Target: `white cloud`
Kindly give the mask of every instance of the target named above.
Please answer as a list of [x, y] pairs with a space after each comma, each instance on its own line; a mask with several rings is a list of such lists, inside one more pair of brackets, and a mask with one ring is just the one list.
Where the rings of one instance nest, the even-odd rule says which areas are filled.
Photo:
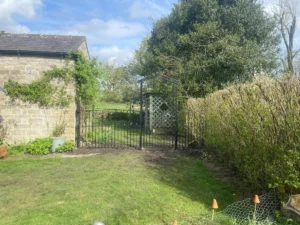
[[116, 40], [120, 40], [132, 37], [135, 37], [139, 35], [143, 35], [146, 31], [146, 29], [144, 25], [140, 23], [134, 22], [128, 22], [121, 20], [111, 20], [105, 21], [95, 18], [85, 23], [79, 23], [61, 32], [62, 33], [73, 35], [86, 35], [90, 43], [101, 43], [110, 42]]
[[160, 17], [169, 13], [170, 11], [170, 7], [168, 8], [163, 7], [157, 4], [152, 0], [136, 0], [131, 6], [129, 9], [129, 16], [132, 18], [145, 18], [150, 17], [154, 19], [156, 19]]
[[26, 33], [30, 31], [28, 27], [20, 25], [17, 24], [14, 19], [14, 16], [20, 16], [27, 19], [31, 19], [36, 15], [36, 11], [40, 6], [41, 8], [42, 4], [41, 0], [0, 0], [0, 25], [1, 29], [6, 31], [13, 32]]
[[159, 5], [154, 2], [156, 1], [150, 0], [144, 0], [145, 3], [154, 10], [158, 11], [161, 15], [165, 15], [169, 13], [170, 11], [170, 9], [168, 9]]
[[90, 49], [91, 56], [92, 55], [94, 55], [98, 57], [101, 61], [118, 66], [118, 65], [122, 65], [126, 63], [133, 57], [134, 53], [135, 52], [131, 49], [127, 48], [119, 48], [118, 46], [114, 45], [115, 46], [100, 48], [94, 47]]
[[155, 12], [146, 7], [146, 5], [141, 3], [140, 1], [135, 1], [131, 7], [130, 6], [129, 12], [129, 16], [132, 18], [143, 18], [152, 17]]

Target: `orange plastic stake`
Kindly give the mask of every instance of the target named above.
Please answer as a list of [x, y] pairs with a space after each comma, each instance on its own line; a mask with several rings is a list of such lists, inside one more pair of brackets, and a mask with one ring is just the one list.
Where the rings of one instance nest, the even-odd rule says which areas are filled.
[[253, 201], [255, 204], [259, 204], [260, 202], [258, 195], [255, 195], [253, 199]]
[[213, 211], [212, 214], [212, 220], [214, 220], [214, 210], [217, 209], [218, 209], [218, 205], [216, 199], [213, 199], [212, 206]]
[[216, 200], [217, 199], [213, 199], [212, 206], [213, 209], [218, 209], [218, 204]]
[[256, 205], [260, 203], [260, 201], [258, 195], [255, 195], [253, 199], [254, 206], [254, 210], [253, 219], [255, 222], [256, 218]]

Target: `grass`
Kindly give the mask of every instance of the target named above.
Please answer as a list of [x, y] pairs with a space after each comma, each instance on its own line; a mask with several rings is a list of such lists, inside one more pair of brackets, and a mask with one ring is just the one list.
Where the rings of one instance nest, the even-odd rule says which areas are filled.
[[129, 104], [123, 103], [106, 102], [105, 102], [97, 102], [96, 106], [95, 107], [95, 108], [100, 109], [114, 109], [125, 110], [129, 110]]
[[[0, 160], [0, 173], [1, 177], [0, 192], [0, 211], [1, 217], [0, 224], [20, 224], [24, 225], [39, 224], [92, 224], [95, 220], [103, 221], [106, 225], [131, 224], [153, 224], [171, 224], [175, 219], [181, 224], [189, 224], [187, 219], [200, 215], [207, 215], [209, 219], [211, 214], [210, 206], [213, 198], [217, 199], [221, 209], [233, 202], [232, 191], [229, 185], [216, 178], [208, 169], [203, 166], [200, 160], [185, 155], [175, 154], [158, 154], [125, 151], [119, 154], [105, 154], [96, 156], [79, 158], [40, 158], [13, 160]], [[226, 221], [216, 221], [208, 224], [226, 224]]]

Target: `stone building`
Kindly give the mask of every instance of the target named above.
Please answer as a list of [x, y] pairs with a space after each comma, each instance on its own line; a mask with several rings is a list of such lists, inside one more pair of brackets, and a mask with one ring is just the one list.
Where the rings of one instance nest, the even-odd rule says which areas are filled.
[[65, 135], [66, 139], [75, 141], [75, 122], [76, 124], [75, 112], [76, 108], [74, 99], [75, 95], [74, 85], [70, 84], [67, 88], [67, 92], [74, 97], [69, 107], [64, 109], [54, 108], [43, 108], [36, 104], [31, 104], [18, 101], [12, 102], [10, 98], [5, 94], [4, 85], [9, 79], [23, 83], [29, 83], [43, 76], [44, 72], [50, 69], [54, 66], [61, 67], [66, 65], [65, 56], [72, 50], [81, 50], [85, 56], [89, 57], [86, 38], [82, 36], [71, 36], [24, 34], [12, 34], [1, 32], [0, 35], [0, 115], [9, 128], [9, 134], [5, 140], [10, 144], [15, 144], [23, 142], [27, 142], [36, 138], [43, 137], [49, 137], [53, 130], [54, 126], [63, 120], [66, 124], [66, 130]]

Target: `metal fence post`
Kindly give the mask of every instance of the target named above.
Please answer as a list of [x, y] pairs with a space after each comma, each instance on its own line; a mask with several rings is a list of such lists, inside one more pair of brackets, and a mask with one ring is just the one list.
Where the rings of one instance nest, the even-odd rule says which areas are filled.
[[140, 84], [140, 130], [139, 145], [140, 150], [142, 150], [142, 146], [143, 138], [142, 134], [143, 130], [143, 81], [141, 81]]
[[175, 96], [174, 108], [175, 106], [175, 150], [179, 149], [178, 148], [178, 101], [177, 84], [175, 85], [173, 84], [175, 94], [174, 98]]

